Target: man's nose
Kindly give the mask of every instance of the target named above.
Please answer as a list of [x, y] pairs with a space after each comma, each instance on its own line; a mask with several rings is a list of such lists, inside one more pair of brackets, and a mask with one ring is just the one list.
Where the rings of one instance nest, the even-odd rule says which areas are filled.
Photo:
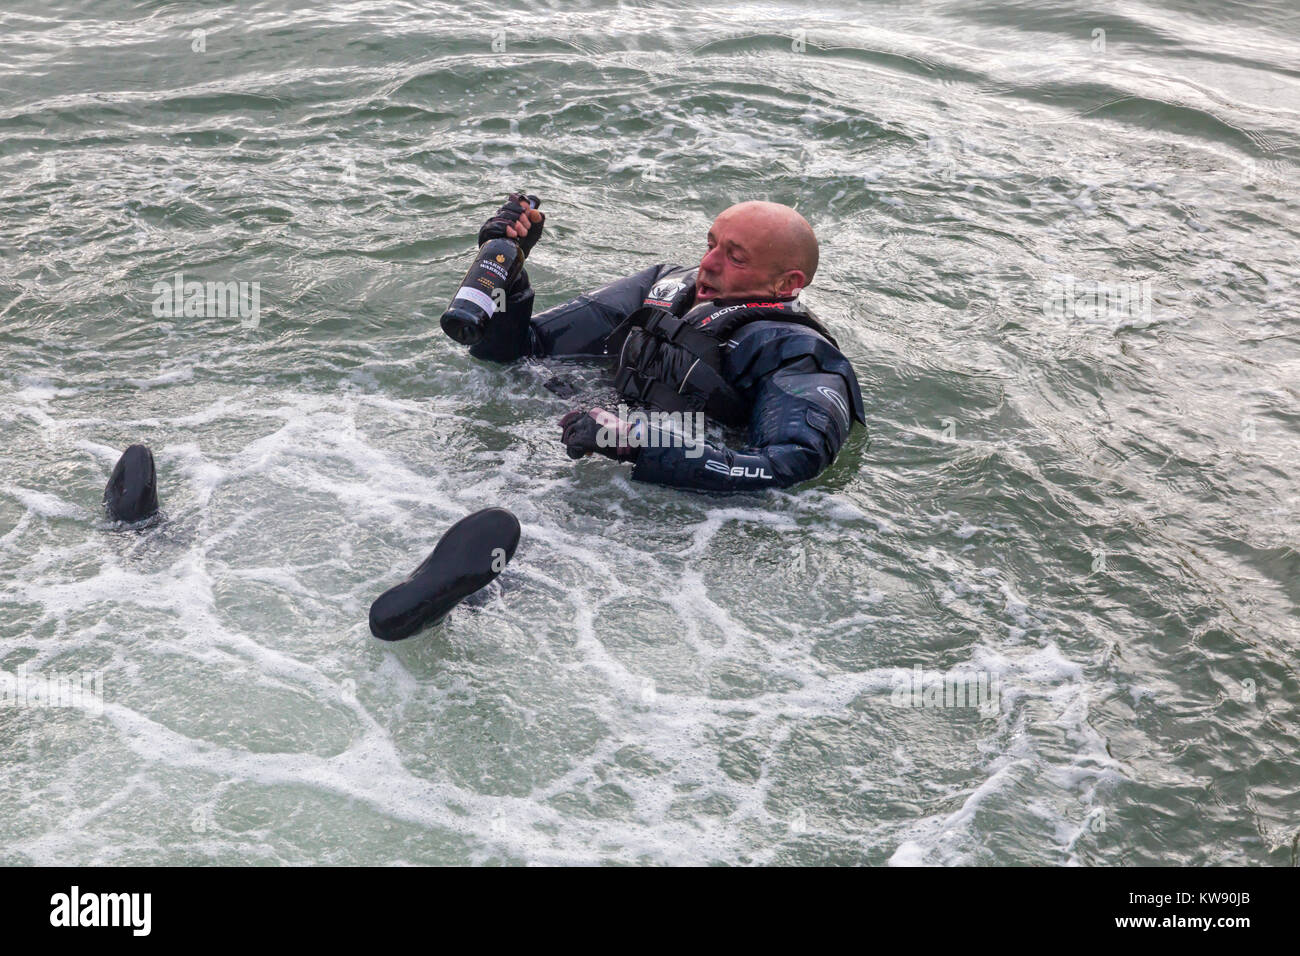
[[716, 246], [712, 249], [707, 251], [700, 261], [700, 269], [711, 272], [715, 272], [719, 271], [714, 267], [719, 264], [718, 260], [720, 255], [720, 247]]

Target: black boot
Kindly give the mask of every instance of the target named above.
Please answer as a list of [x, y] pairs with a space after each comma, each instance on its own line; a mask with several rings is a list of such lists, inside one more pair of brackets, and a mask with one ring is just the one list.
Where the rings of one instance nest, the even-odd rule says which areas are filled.
[[518, 519], [502, 508], [489, 508], [464, 517], [447, 531], [429, 556], [408, 579], [384, 593], [371, 605], [368, 624], [374, 636], [384, 640], [396, 641], [415, 633], [427, 624], [437, 624], [457, 603], [493, 581], [515, 553], [521, 533]]
[[155, 466], [152, 454], [146, 446], [136, 444], [127, 448], [116, 464], [105, 490], [103, 499], [109, 516], [115, 520], [133, 523], [149, 518], [157, 512], [159, 507], [157, 495]]

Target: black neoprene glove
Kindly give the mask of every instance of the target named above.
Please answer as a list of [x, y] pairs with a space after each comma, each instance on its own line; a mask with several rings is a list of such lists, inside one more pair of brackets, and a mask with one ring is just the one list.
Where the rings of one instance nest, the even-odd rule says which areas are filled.
[[[517, 192], [511, 194], [504, 205], [483, 225], [478, 234], [478, 242], [480, 246], [489, 239], [508, 238], [506, 231], [508, 227], [516, 225], [525, 212], [522, 202], [526, 200], [534, 210], [540, 205], [540, 199], [536, 196]], [[544, 214], [539, 222], [528, 221], [529, 230], [527, 235], [516, 240], [527, 256], [542, 234], [545, 218]]]
[[579, 459], [594, 452], [616, 461], [634, 461], [641, 448], [610, 443], [612, 436], [611, 431], [601, 436], [602, 426], [590, 411], [570, 411], [559, 421], [563, 430], [561, 439], [570, 458]]

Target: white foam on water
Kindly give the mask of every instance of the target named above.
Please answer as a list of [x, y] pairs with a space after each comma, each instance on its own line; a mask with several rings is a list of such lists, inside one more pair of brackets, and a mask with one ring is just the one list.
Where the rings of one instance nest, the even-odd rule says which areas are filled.
[[11, 486], [0, 490], [21, 503], [30, 512], [42, 517], [66, 517], [71, 518], [85, 516], [85, 509], [51, 494], [17, 486]]
[[146, 389], [194, 380], [194, 371], [193, 366], [186, 366], [161, 373], [157, 375], [147, 379], [131, 378], [126, 379], [127, 383], [139, 389]]

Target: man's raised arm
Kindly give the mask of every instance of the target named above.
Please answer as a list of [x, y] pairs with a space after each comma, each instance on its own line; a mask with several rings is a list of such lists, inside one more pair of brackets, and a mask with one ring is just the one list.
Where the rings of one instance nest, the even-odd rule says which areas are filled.
[[[532, 314], [534, 295], [526, 269], [522, 269], [513, 285], [507, 291], [505, 309], [493, 314], [485, 324], [483, 338], [469, 350], [474, 357], [505, 363], [525, 356], [603, 356], [609, 334], [640, 306], [661, 274], [675, 266], [660, 263], [551, 308], [534, 318]], [[528, 253], [539, 237], [545, 220], [539, 210], [533, 210], [525, 197], [516, 192], [481, 229], [478, 237], [480, 245], [491, 238], [514, 238]]]

